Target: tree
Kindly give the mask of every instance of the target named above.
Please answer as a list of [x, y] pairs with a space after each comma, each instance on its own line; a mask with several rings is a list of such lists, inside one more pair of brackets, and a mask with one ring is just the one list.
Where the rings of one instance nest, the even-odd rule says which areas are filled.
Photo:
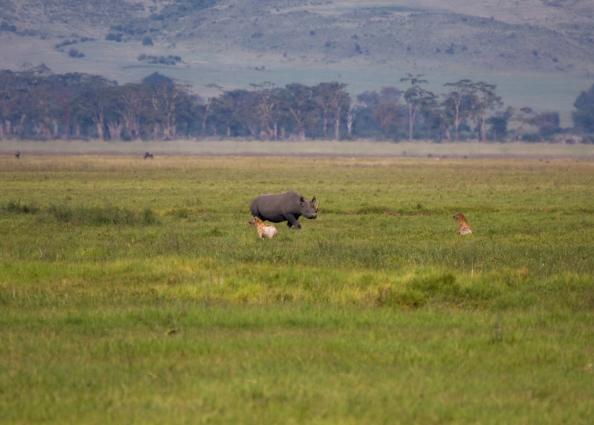
[[233, 109], [235, 104], [233, 96], [230, 92], [225, 92], [218, 97], [214, 97], [209, 100], [208, 113], [208, 120], [212, 127], [215, 136], [219, 134], [223, 134], [230, 138], [232, 134], [232, 127], [234, 123]]
[[282, 89], [272, 88], [265, 88], [257, 93], [257, 102], [256, 111], [260, 128], [260, 136], [269, 139], [278, 140], [279, 136], [279, 125], [282, 118]]
[[414, 135], [415, 126], [419, 110], [433, 104], [436, 98], [435, 94], [420, 86], [429, 82], [421, 77], [424, 75], [418, 74], [414, 75], [407, 72], [407, 77], [401, 78], [400, 82], [408, 82], [410, 86], [405, 92], [404, 96], [408, 109], [408, 140], [412, 140]]
[[402, 91], [396, 87], [388, 86], [382, 88], [377, 96], [377, 99], [373, 109], [374, 116], [380, 127], [385, 137], [396, 139], [400, 137], [401, 118], [406, 117], [406, 111], [400, 102], [403, 95]]
[[130, 83], [121, 87], [121, 98], [123, 107], [121, 111], [124, 124], [124, 137], [128, 140], [135, 140], [143, 137], [147, 133], [143, 133], [142, 123], [149, 121], [151, 117], [147, 114], [150, 103], [148, 94], [145, 87], [141, 84], [136, 84]]
[[513, 114], [511, 120], [516, 123], [515, 134], [515, 140], [519, 140], [521, 138], [527, 133], [527, 129], [532, 127], [531, 121], [535, 114], [535, 112], [532, 108], [528, 107], [523, 107], [517, 110], [513, 110]]
[[332, 117], [334, 125], [334, 140], [340, 140], [340, 128], [343, 115], [349, 111], [351, 102], [350, 95], [345, 91], [346, 84], [335, 82], [329, 83], [321, 83], [313, 88], [315, 101], [322, 112], [322, 133], [324, 138], [328, 138], [328, 126], [330, 117]]
[[558, 112], [550, 111], [545, 111], [537, 114], [533, 119], [532, 123], [538, 130], [539, 135], [544, 139], [549, 138], [560, 131], [560, 116]]
[[582, 92], [576, 99], [574, 106], [576, 109], [572, 115], [574, 126], [579, 130], [588, 133], [594, 133], [594, 84], [588, 91]]
[[81, 137], [81, 125], [88, 124], [95, 127], [95, 136], [101, 140], [106, 140], [109, 136], [107, 129], [106, 117], [110, 107], [109, 92], [117, 84], [104, 79], [100, 77], [96, 77], [88, 80], [87, 84], [83, 85], [72, 102], [74, 113], [73, 119], [76, 121], [74, 135], [77, 139]]
[[[523, 137], [538, 140], [549, 137], [559, 130], [559, 114], [555, 112], [537, 112], [524, 107], [512, 116], [512, 109], [500, 110], [501, 100], [495, 93], [496, 85], [465, 80], [445, 84], [449, 90], [439, 103], [436, 95], [422, 86], [428, 82], [419, 75], [408, 74], [401, 80], [410, 84], [404, 92], [395, 87], [384, 87], [380, 91], [362, 92], [353, 103], [344, 83], [326, 82], [315, 85], [291, 84], [277, 89], [272, 83], [254, 84], [250, 90], [224, 91], [205, 102], [188, 87], [158, 73], [151, 74], [140, 82], [121, 85], [97, 76], [76, 73], [66, 74], [53, 74], [45, 69], [18, 72], [0, 70], [0, 138], [97, 138], [101, 140], [166, 139], [220, 135], [231, 137], [249, 137], [279, 140], [287, 137], [306, 138], [333, 138], [338, 140], [345, 136], [400, 139], [408, 135], [409, 139], [424, 137], [451, 140], [451, 131], [455, 134], [454, 139], [464, 138], [464, 131], [471, 132], [470, 123], [474, 125], [480, 139], [500, 139], [506, 136], [509, 120], [519, 121], [519, 132]], [[594, 132], [594, 86], [576, 99], [574, 121], [581, 130]]]
[[502, 106], [503, 104], [500, 97], [495, 94], [496, 85], [478, 81], [480, 82], [475, 82], [470, 86], [471, 92], [470, 96], [472, 107], [472, 116], [474, 117], [479, 133], [479, 141], [487, 141], [487, 131], [486, 127], [487, 121], [487, 115], [488, 111]]
[[308, 131], [313, 134], [313, 129], [320, 116], [319, 105], [313, 100], [313, 88], [302, 84], [295, 83], [287, 85], [283, 93], [283, 105], [285, 106], [289, 123], [299, 139], [304, 140]]
[[469, 98], [472, 94], [473, 90], [473, 82], [468, 79], [464, 79], [457, 82], [444, 84], [445, 87], [451, 87], [451, 91], [444, 96], [443, 106], [446, 112], [446, 118], [449, 118], [454, 129], [454, 141], [458, 141], [460, 124], [469, 116], [470, 112], [467, 107], [469, 103]]
[[524, 107], [515, 112], [513, 118], [518, 123], [517, 134], [516, 138], [520, 138], [529, 141], [536, 141], [548, 138], [560, 131], [560, 117], [558, 112], [547, 111], [540, 113], [529, 107]]
[[179, 85], [171, 79], [159, 73], [154, 73], [143, 79], [142, 84], [149, 101], [150, 108], [144, 114], [151, 112], [148, 118], [153, 126], [152, 133], [152, 138], [163, 138], [168, 141], [175, 138], [177, 134], [177, 129], [178, 107], [187, 102], [189, 95], [186, 88]]
[[178, 138], [181, 133], [185, 137], [195, 137], [203, 134], [202, 131], [204, 118], [206, 114], [206, 106], [204, 101], [200, 96], [193, 94], [185, 93], [185, 95], [179, 98], [177, 103], [176, 110], [177, 117], [176, 120]]
[[353, 133], [358, 137], [379, 137], [382, 132], [380, 127], [374, 114], [374, 111], [379, 101], [379, 94], [375, 91], [367, 91], [358, 95], [354, 104], [352, 114], [353, 114], [352, 123]]
[[441, 104], [437, 100], [437, 96], [427, 98], [420, 111], [421, 120], [418, 126], [423, 138], [430, 138], [441, 142], [443, 139], [450, 140], [449, 125], [445, 111]]
[[260, 134], [260, 124], [258, 107], [260, 104], [260, 97], [258, 92], [245, 90], [236, 90], [232, 92], [233, 96], [233, 116], [235, 135], [249, 136], [252, 138], [258, 138]]
[[497, 112], [496, 114], [487, 119], [487, 123], [489, 126], [489, 132], [494, 140], [502, 140], [506, 138], [508, 134], [508, 126], [514, 112], [513, 108], [509, 107], [506, 110]]
[[406, 108], [401, 102], [403, 92], [394, 86], [382, 87], [379, 92], [375, 91], [367, 91], [358, 95], [352, 109], [352, 134], [354, 137], [375, 138], [379, 139], [384, 138], [397, 139], [403, 136], [402, 129], [406, 128], [407, 113]]

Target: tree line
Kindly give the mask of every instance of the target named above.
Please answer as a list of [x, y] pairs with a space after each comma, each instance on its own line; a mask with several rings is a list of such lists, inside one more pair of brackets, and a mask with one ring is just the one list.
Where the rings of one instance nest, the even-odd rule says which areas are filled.
[[[429, 139], [443, 141], [480, 140], [545, 140], [561, 132], [558, 112], [537, 112], [530, 108], [513, 109], [504, 105], [493, 84], [465, 79], [445, 84], [443, 93], [437, 94], [427, 89], [427, 81], [420, 75], [409, 74], [400, 80], [402, 87], [392, 86], [351, 96], [344, 83], [326, 82], [311, 86], [295, 83], [280, 88], [270, 84], [254, 85], [250, 91], [242, 89], [226, 91], [207, 99], [193, 93], [190, 88], [158, 73], [151, 74], [138, 83], [119, 84], [99, 76], [78, 73], [60, 74], [39, 73], [34, 70], [19, 72], [4, 70], [0, 72], [0, 139], [35, 139], [166, 140], [185, 138], [246, 138], [268, 140], [309, 139], [338, 140], [364, 138], [400, 140]], [[575, 131], [594, 134], [594, 86], [576, 100], [574, 117]]]

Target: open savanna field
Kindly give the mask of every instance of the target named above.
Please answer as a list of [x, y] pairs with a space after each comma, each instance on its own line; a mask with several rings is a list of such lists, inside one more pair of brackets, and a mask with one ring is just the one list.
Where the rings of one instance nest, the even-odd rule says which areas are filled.
[[[575, 159], [496, 159], [299, 156], [160, 156], [144, 161], [140, 156], [78, 155], [65, 156], [28, 154], [18, 160], [12, 155], [0, 155], [0, 423], [153, 424], [510, 424], [590, 424], [594, 413], [594, 161]], [[279, 223], [276, 239], [259, 240], [249, 222], [249, 203], [257, 194], [292, 190], [321, 201], [318, 220], [301, 220], [304, 229], [296, 232]], [[458, 236], [452, 214], [462, 210], [475, 230], [471, 236]]]

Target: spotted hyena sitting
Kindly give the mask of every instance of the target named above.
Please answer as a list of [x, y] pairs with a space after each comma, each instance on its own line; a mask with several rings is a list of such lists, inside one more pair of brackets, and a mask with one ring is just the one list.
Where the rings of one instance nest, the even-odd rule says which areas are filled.
[[255, 225], [259, 238], [262, 239], [264, 238], [271, 239], [277, 234], [277, 230], [275, 226], [267, 224], [257, 217], [253, 217], [249, 222], [249, 224]]
[[468, 235], [472, 233], [472, 230], [470, 226], [463, 213], [459, 212], [452, 217], [457, 221], [458, 225], [458, 233], [461, 235]]

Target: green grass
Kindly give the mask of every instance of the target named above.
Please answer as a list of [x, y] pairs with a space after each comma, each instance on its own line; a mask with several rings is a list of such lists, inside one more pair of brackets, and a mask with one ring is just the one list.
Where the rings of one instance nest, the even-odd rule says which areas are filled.
[[[157, 157], [153, 162], [131, 157], [87, 156], [47, 157], [26, 155], [22, 160], [0, 155], [0, 423], [202, 423], [206, 424], [519, 423], [589, 423], [594, 412], [594, 203], [594, 162], [569, 160], [519, 160], [286, 157]], [[293, 231], [280, 224], [278, 238], [261, 242], [249, 224], [248, 202], [258, 194], [291, 189], [319, 198], [321, 209], [319, 220], [302, 220], [303, 230]], [[471, 237], [458, 237], [451, 214], [463, 210], [475, 231]]]

